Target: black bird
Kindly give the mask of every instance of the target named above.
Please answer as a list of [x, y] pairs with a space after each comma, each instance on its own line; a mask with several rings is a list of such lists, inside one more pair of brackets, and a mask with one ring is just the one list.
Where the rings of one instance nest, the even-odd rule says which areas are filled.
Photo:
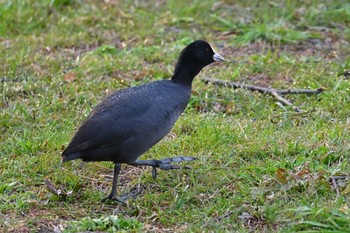
[[117, 196], [117, 182], [122, 163], [137, 166], [149, 166], [153, 167], [152, 174], [156, 178], [156, 167], [163, 170], [178, 169], [181, 167], [175, 165], [171, 165], [172, 162], [190, 161], [196, 158], [181, 156], [159, 160], [137, 160], [140, 156], [163, 138], [172, 128], [178, 118], [187, 106], [191, 94], [192, 82], [195, 76], [206, 66], [216, 61], [226, 61], [222, 56], [214, 52], [210, 45], [205, 41], [201, 40], [197, 40], [188, 45], [181, 53], [175, 68], [175, 72], [170, 80], [155, 81], [144, 85], [123, 89], [116, 92], [100, 103], [89, 115], [79, 128], [68, 146], [62, 154], [63, 162], [78, 159], [85, 161], [111, 161], [115, 163], [112, 191], [104, 200], [108, 199], [121, 201]]

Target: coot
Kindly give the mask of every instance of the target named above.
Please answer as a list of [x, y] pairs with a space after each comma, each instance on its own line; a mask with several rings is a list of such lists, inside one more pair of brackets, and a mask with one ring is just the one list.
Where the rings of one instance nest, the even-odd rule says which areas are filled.
[[187, 105], [191, 94], [191, 88], [194, 77], [200, 72], [203, 67], [216, 61], [226, 61], [222, 56], [214, 52], [210, 45], [205, 41], [201, 40], [197, 40], [188, 45], [181, 53], [175, 68], [175, 72], [170, 80], [155, 81], [147, 84], [120, 90], [111, 95], [99, 104], [89, 115], [79, 128], [68, 146], [62, 154], [63, 162], [78, 159], [85, 161], [110, 161], [115, 163], [112, 190], [110, 194], [104, 200], [113, 200], [122, 201], [117, 195], [117, 182], [122, 163], [137, 166], [149, 166], [153, 167], [152, 174], [156, 178], [156, 168], [164, 170], [177, 169], [181, 167], [170, 163], [175, 162], [190, 161], [196, 159], [192, 157], [180, 156], [158, 160], [137, 160], [140, 156], [163, 138], [172, 128], [174, 124]]

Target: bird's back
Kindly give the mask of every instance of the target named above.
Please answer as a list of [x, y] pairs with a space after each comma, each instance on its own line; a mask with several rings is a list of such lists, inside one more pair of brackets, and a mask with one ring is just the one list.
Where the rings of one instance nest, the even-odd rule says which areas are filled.
[[131, 88], [124, 89], [116, 92], [102, 102], [91, 112], [86, 121], [82, 123], [72, 140], [62, 155], [64, 161], [80, 158], [86, 161], [112, 161], [122, 163], [129, 163], [134, 161], [141, 155], [166, 135], [171, 129], [176, 121], [187, 105], [190, 95], [191, 87], [168, 80], [163, 80]]

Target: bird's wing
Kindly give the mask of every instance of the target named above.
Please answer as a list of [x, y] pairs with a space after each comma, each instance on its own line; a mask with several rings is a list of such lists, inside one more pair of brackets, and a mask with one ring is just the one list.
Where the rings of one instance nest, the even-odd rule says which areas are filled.
[[[69, 154], [74, 153], [80, 151], [88, 150], [113, 144], [117, 145], [123, 141], [123, 135], [117, 132], [123, 132], [122, 127], [123, 125], [118, 125], [118, 119], [116, 119], [108, 112], [100, 112], [96, 114], [89, 117], [86, 121], [82, 123], [72, 140], [66, 149], [63, 154]], [[112, 123], [117, 123], [113, 126]]]
[[130, 126], [137, 117], [147, 111], [151, 106], [151, 99], [143, 99], [142, 105], [138, 104], [137, 93], [133, 94], [135, 98], [122, 98], [118, 97], [118, 92], [103, 101], [91, 112], [86, 120], [82, 123], [69, 145], [63, 153], [65, 155], [81, 151], [99, 148], [112, 145], [115, 146], [123, 143], [123, 142], [131, 137], [133, 132], [129, 128]]

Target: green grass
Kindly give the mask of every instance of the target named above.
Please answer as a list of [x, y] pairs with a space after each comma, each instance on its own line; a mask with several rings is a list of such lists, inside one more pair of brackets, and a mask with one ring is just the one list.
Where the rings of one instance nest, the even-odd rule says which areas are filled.
[[[350, 69], [349, 49], [350, 31], [350, 4], [346, 1], [275, 1], [271, 2], [255, 1], [154, 1], [23, 1], [17, 0], [0, 2], [0, 185], [0, 232], [34, 232], [57, 229], [64, 232], [95, 231], [129, 231], [224, 232], [228, 231], [247, 232], [350, 232], [350, 214], [348, 202], [350, 183], [347, 179], [337, 180], [338, 196], [329, 178], [333, 176], [348, 176], [350, 144], [350, 85], [348, 80], [338, 74]], [[161, 158], [179, 155], [195, 156], [199, 159], [190, 164], [193, 170], [160, 171], [157, 179], [153, 181], [150, 170], [123, 166], [119, 194], [126, 193], [141, 185], [143, 193], [126, 205], [106, 205], [99, 201], [110, 192], [113, 164], [105, 162], [97, 163], [85, 163], [75, 161], [62, 165], [60, 154], [71, 138], [76, 128], [98, 102], [116, 90], [170, 77], [179, 52], [194, 39], [207, 39], [221, 55], [236, 63], [207, 66], [194, 81], [190, 104], [168, 137], [147, 152], [142, 158]], [[286, 97], [307, 113], [296, 114], [292, 108], [279, 105], [273, 97], [240, 89], [235, 90], [201, 83], [200, 77], [210, 77], [275, 88], [327, 88], [323, 94], [315, 96], [295, 95]], [[63, 194], [59, 197], [50, 193], [45, 184], [47, 178]]]

